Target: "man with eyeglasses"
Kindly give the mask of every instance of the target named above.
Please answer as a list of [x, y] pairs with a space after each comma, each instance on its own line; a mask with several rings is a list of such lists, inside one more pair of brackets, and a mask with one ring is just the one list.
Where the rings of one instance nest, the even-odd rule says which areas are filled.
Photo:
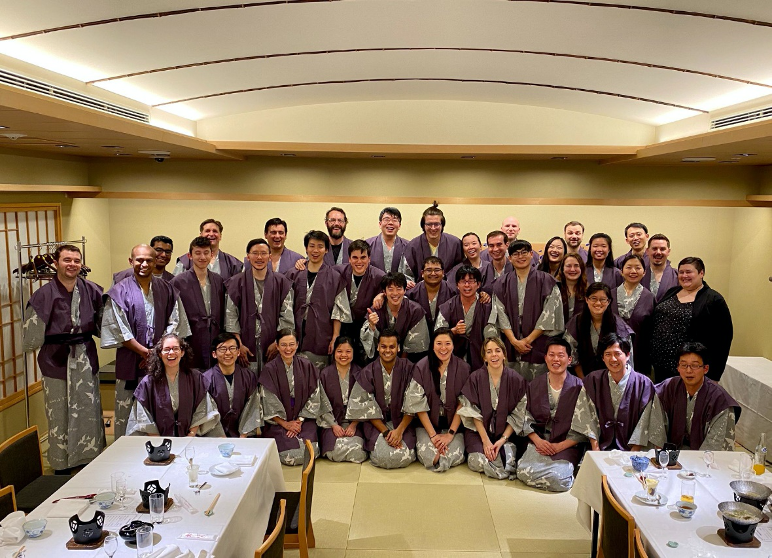
[[571, 428], [574, 433], [588, 437], [592, 451], [608, 451], [616, 449], [624, 451], [639, 451], [654, 447], [661, 447], [666, 442], [660, 402], [653, 384], [648, 377], [633, 370], [630, 362], [631, 344], [627, 339], [613, 333], [601, 338], [597, 350], [603, 359], [606, 368], [594, 371], [583, 378], [584, 385], [577, 400]]
[[221, 423], [226, 436], [244, 438], [253, 433], [258, 433], [263, 424], [257, 378], [254, 373], [239, 364], [240, 344], [236, 334], [224, 332], [215, 337], [211, 344], [211, 355], [216, 364], [202, 375], [208, 392], [216, 403], [220, 416]]
[[402, 219], [401, 212], [395, 207], [386, 207], [379, 214], [379, 227], [381, 231], [379, 235], [367, 239], [367, 243], [371, 246], [371, 265], [385, 272], [403, 273], [406, 277], [408, 289], [414, 288], [415, 284], [414, 277], [407, 263], [406, 256], [409, 242], [398, 236]]
[[277, 332], [284, 329], [294, 329], [294, 295], [290, 281], [284, 275], [268, 271], [271, 260], [271, 250], [267, 241], [263, 239], [253, 239], [247, 244], [246, 251], [249, 266], [226, 283], [225, 320], [225, 331], [233, 333], [239, 342], [239, 363], [258, 374], [264, 364], [279, 354], [275, 339]]
[[706, 377], [709, 367], [709, 352], [703, 344], [696, 342], [685, 343], [680, 352], [677, 368], [679, 375], [668, 379], [656, 385], [656, 391], [661, 401], [667, 435], [667, 441], [675, 444], [681, 449], [707, 451], [730, 451], [734, 450], [735, 425], [740, 416], [741, 407], [718, 383]]
[[[235, 257], [220, 250], [220, 243], [222, 238], [223, 226], [221, 222], [210, 218], [202, 222], [200, 226], [200, 236], [204, 237], [210, 240], [211, 246], [211, 260], [208, 265], [208, 269], [215, 273], [219, 274], [225, 281], [239, 273], [243, 270], [244, 264]], [[188, 255], [184, 254], [177, 260], [177, 264], [173, 272], [175, 276], [191, 268], [192, 264]]]
[[626, 253], [616, 258], [614, 262], [615, 267], [622, 269], [623, 263], [626, 257], [632, 254], [638, 255], [644, 259], [644, 266], [647, 270], [650, 264], [647, 252], [647, 242], [649, 238], [648, 229], [643, 223], [633, 222], [625, 227], [625, 241], [630, 246], [630, 250]]
[[[152, 238], [149, 245], [156, 250], [155, 268], [153, 271], [153, 275], [166, 281], [171, 281], [175, 276], [165, 269], [171, 260], [173, 252], [173, 242], [170, 237], [159, 235]], [[113, 274], [113, 285], [124, 279], [133, 275], [134, 271], [132, 267]]]
[[545, 355], [547, 338], [542, 335], [552, 336], [562, 333], [565, 327], [560, 290], [555, 279], [550, 275], [532, 267], [532, 245], [526, 240], [516, 240], [509, 245], [508, 251], [514, 270], [494, 282], [493, 289], [492, 310], [488, 322], [498, 328], [504, 335], [507, 346], [507, 360], [511, 363], [511, 367], [528, 381], [546, 372]]
[[101, 329], [101, 348], [106, 349], [116, 348], [115, 374], [116, 378], [114, 431], [116, 440], [124, 434], [134, 398], [134, 392], [140, 380], [146, 373], [147, 358], [151, 349], [160, 339], [164, 333], [174, 333], [183, 339], [191, 334], [184, 308], [176, 296], [170, 283], [155, 277], [153, 273], [157, 256], [156, 250], [147, 245], [137, 245], [132, 249], [129, 262], [133, 269], [133, 275], [118, 282], [106, 293]]
[[472, 372], [483, 366], [482, 351], [483, 342], [485, 338], [485, 331], [491, 312], [490, 300], [483, 302], [478, 292], [482, 279], [480, 270], [472, 266], [464, 265], [457, 270], [454, 278], [458, 294], [442, 304], [438, 309], [434, 330], [444, 327], [450, 328], [454, 335], [453, 344], [453, 353], [470, 364]]
[[344, 209], [337, 207], [332, 207], [327, 212], [325, 218], [325, 224], [327, 228], [330, 241], [330, 250], [325, 254], [324, 261], [331, 266], [348, 264], [348, 247], [351, 241], [345, 237], [345, 234], [348, 221]]
[[193, 359], [193, 368], [205, 370], [211, 367], [210, 347], [213, 340], [224, 328], [225, 311], [224, 284], [222, 277], [208, 268], [211, 261], [211, 242], [207, 237], [197, 236], [190, 242], [188, 255], [193, 267], [172, 278], [171, 284], [183, 306], [193, 335], [187, 340], [190, 345]]
[[454, 296], [454, 291], [445, 279], [442, 259], [430, 255], [423, 263], [421, 273], [422, 280], [417, 283], [415, 287], [407, 292], [406, 297], [410, 300], [419, 304], [424, 312], [429, 332], [433, 331], [438, 308]]
[[420, 223], [421, 228], [424, 232], [410, 241], [406, 258], [414, 277], [418, 277], [422, 269], [424, 261], [430, 256], [438, 257], [443, 263], [443, 270], [445, 274], [463, 260], [463, 252], [460, 239], [454, 236], [444, 232], [446, 220], [442, 211], [438, 207], [437, 201], [423, 212]]

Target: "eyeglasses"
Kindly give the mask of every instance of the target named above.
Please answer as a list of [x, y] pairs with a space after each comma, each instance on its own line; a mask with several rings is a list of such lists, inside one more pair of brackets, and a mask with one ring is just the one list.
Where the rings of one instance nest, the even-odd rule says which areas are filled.
[[479, 282], [475, 279], [464, 279], [458, 282], [459, 284], [468, 285], [473, 285], [478, 283]]
[[265, 251], [260, 251], [262, 252], [249, 252], [248, 254], [249, 256], [258, 257], [267, 257], [269, 256], [269, 252]]
[[163, 348], [161, 351], [162, 355], [163, 354], [181, 353], [182, 351], [180, 347], [172, 347], [170, 348]]
[[396, 218], [384, 216], [380, 219], [381, 223], [385, 224], [400, 223], [400, 220]]
[[704, 364], [691, 364], [679, 363], [678, 367], [676, 367], [680, 370], [691, 370], [695, 371], [704, 368]]
[[519, 257], [530, 256], [531, 252], [527, 250], [518, 250], [520, 251], [516, 251], [511, 254], [512, 257]]
[[426, 268], [422, 271], [427, 274], [439, 274], [443, 273], [443, 269], [441, 268]]
[[229, 353], [234, 354], [239, 352], [239, 347], [235, 346], [232, 346], [228, 347], [217, 347], [215, 351], [219, 354], [225, 354]]
[[592, 303], [595, 304], [606, 304], [610, 303], [608, 298], [603, 298], [591, 297], [587, 299]]
[[440, 228], [442, 227], [442, 223], [425, 223], [424, 226], [426, 228]]

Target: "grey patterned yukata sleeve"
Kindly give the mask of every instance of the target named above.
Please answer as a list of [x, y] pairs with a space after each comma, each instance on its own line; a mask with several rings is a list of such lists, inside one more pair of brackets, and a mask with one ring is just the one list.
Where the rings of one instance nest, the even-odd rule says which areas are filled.
[[226, 332], [241, 334], [239, 311], [235, 304], [229, 295], [226, 295], [225, 329]]
[[376, 419], [383, 419], [383, 415], [372, 394], [364, 390], [358, 382], [355, 382], [351, 392], [347, 406], [346, 415], [346, 420], [366, 421]]
[[259, 429], [264, 425], [259, 390], [256, 390], [248, 400], [242, 412], [239, 423], [238, 430], [241, 434], [249, 434]]
[[427, 351], [429, 350], [430, 337], [427, 323], [425, 318], [421, 318], [421, 320], [409, 330], [403, 343], [404, 350], [408, 353], [419, 353]]
[[419, 412], [430, 412], [430, 407], [424, 389], [415, 379], [411, 379], [405, 394], [402, 412], [408, 414], [415, 415]]

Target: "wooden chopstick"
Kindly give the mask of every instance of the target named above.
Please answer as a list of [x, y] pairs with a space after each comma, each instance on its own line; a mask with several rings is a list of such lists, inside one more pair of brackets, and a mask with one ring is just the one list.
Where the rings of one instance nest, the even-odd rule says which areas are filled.
[[220, 497], [220, 493], [217, 493], [212, 502], [210, 506], [205, 510], [204, 514], [205, 516], [209, 516], [213, 515], [213, 510], [218, 501], [219, 497]]
[[12, 558], [17, 558], [24, 550], [25, 552], [25, 546], [23, 546], [18, 550], [17, 550], [15, 554], [12, 555]]

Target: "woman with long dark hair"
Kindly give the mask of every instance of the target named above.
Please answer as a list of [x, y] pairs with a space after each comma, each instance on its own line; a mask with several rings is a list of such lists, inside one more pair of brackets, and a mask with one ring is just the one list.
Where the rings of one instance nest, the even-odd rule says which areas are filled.
[[589, 246], [588, 256], [586, 264], [587, 283], [601, 282], [614, 289], [620, 285], [623, 281], [619, 270], [615, 266], [612, 247], [612, 239], [607, 233], [596, 233], [591, 236]]
[[207, 391], [203, 376], [198, 370], [191, 368], [192, 358], [189, 347], [185, 341], [174, 333], [168, 333], [163, 335], [150, 352], [148, 358], [148, 374], [142, 378], [134, 393], [135, 399], [127, 424], [126, 435], [195, 436], [225, 436], [216, 405]]
[[591, 284], [587, 289], [585, 296], [585, 307], [580, 314], [574, 316], [567, 324], [564, 337], [571, 344], [573, 357], [572, 363], [574, 374], [581, 378], [593, 371], [604, 368], [602, 357], [598, 352], [598, 344], [600, 339], [611, 333], [617, 333], [620, 337], [630, 340], [633, 332], [623, 319], [616, 316], [611, 309], [612, 294], [610, 288], [604, 283], [597, 282]]
[[320, 417], [321, 453], [332, 461], [361, 463], [368, 458], [364, 448], [364, 436], [362, 428], [358, 420], [349, 421], [345, 419], [347, 404], [360, 367], [354, 364], [355, 346], [353, 340], [345, 336], [339, 336], [335, 341], [333, 347], [333, 363], [322, 370], [320, 374], [320, 383], [322, 391], [322, 398], [329, 401], [331, 409], [330, 413]]
[[544, 252], [540, 263], [538, 269], [551, 275], [557, 278], [561, 263], [563, 258], [567, 252], [567, 246], [565, 241], [562, 237], [556, 236], [548, 240], [544, 248]]
[[563, 304], [564, 322], [567, 324], [572, 317], [580, 313], [584, 306], [585, 295], [588, 283], [585, 273], [586, 268], [584, 260], [577, 254], [566, 254], [561, 261], [557, 278]]
[[454, 466], [463, 463], [465, 447], [464, 441], [465, 431], [461, 426], [461, 416], [456, 413], [461, 406], [459, 396], [470, 375], [470, 367], [465, 361], [453, 354], [454, 348], [454, 336], [449, 328], [443, 327], [435, 331], [429, 355], [418, 362], [413, 371], [413, 378], [408, 386], [403, 407], [405, 413], [419, 416], [422, 428], [416, 428], [417, 440], [417, 459], [427, 468], [436, 472], [443, 472]]

